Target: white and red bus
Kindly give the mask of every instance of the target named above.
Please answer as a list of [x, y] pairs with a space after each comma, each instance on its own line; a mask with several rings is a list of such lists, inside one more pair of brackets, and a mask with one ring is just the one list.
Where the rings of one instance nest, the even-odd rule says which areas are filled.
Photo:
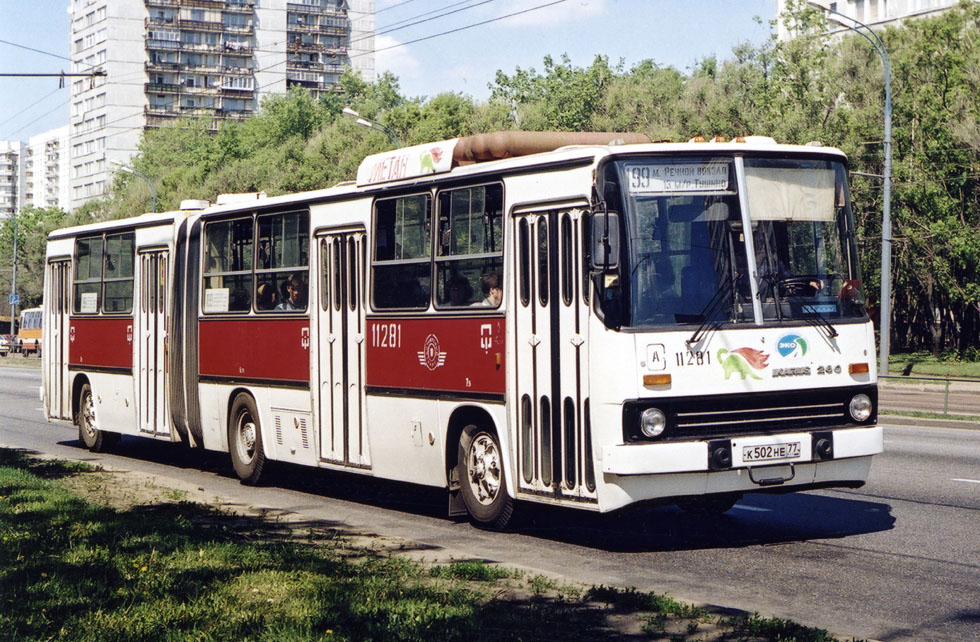
[[49, 418], [74, 420], [87, 447], [98, 451], [125, 433], [229, 453], [236, 473], [254, 484], [269, 459], [447, 488], [452, 514], [467, 512], [479, 525], [503, 527], [518, 501], [564, 505], [605, 512], [650, 499], [720, 513], [748, 492], [862, 486], [874, 455], [881, 452], [873, 331], [862, 293], [843, 153], [830, 147], [781, 145], [760, 136], [728, 142], [650, 143], [619, 136], [508, 132], [417, 146], [368, 157], [354, 182], [308, 193], [246, 200], [58, 230], [49, 236], [44, 304], [44, 404]]

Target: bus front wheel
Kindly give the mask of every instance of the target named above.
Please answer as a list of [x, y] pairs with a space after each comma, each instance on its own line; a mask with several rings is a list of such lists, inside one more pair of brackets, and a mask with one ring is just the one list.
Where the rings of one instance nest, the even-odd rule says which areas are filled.
[[260, 478], [265, 464], [265, 458], [257, 409], [251, 396], [245, 393], [241, 393], [235, 398], [232, 408], [229, 424], [229, 448], [234, 469], [241, 481], [247, 484], [256, 484]]
[[97, 428], [95, 413], [94, 397], [89, 383], [84, 383], [80, 391], [78, 410], [75, 421], [78, 428], [80, 441], [92, 452], [102, 452], [119, 440], [118, 433], [107, 433]]
[[494, 433], [473, 425], [464, 428], [459, 443], [458, 474], [461, 495], [465, 506], [473, 521], [479, 526], [495, 530], [504, 529], [511, 518], [514, 509], [513, 500], [508, 494], [505, 481], [505, 467], [498, 439]]

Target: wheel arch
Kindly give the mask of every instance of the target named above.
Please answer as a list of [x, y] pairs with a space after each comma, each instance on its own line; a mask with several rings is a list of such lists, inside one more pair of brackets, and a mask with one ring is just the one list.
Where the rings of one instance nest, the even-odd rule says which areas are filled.
[[[454, 479], [454, 472], [459, 460], [458, 455], [460, 438], [465, 427], [469, 425], [474, 425], [482, 427], [493, 432], [497, 437], [505, 462], [510, 463], [510, 453], [508, 436], [506, 430], [501, 429], [491, 412], [486, 407], [470, 405], [462, 405], [453, 410], [448, 420], [445, 444], [445, 471], [449, 489], [453, 490], [458, 487], [458, 480]], [[511, 470], [507, 465], [505, 480], [512, 498], [514, 493]]]
[[[232, 412], [235, 401], [240, 394], [244, 393], [250, 397], [259, 415], [258, 419], [261, 423], [261, 410], [256, 396], [249, 388], [242, 386], [238, 386], [230, 391], [226, 401], [224, 421], [224, 428], [222, 432], [222, 438], [225, 452], [230, 451], [229, 434], [232, 427]], [[264, 441], [266, 432], [262, 430], [260, 433]]]
[[79, 374], [72, 380], [71, 405], [71, 416], [73, 424], [77, 422], [77, 415], [79, 411], [81, 391], [82, 387], [86, 384], [92, 385], [87, 375], [83, 374]]

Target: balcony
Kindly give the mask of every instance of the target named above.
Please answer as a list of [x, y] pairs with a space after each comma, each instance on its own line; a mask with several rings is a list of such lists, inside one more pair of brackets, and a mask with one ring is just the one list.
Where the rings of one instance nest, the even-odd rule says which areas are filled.
[[182, 68], [182, 64], [175, 62], [157, 62], [149, 61], [145, 63], [145, 69], [148, 71], [180, 71]]
[[147, 28], [152, 26], [171, 27], [176, 27], [176, 19], [172, 16], [168, 17], [149, 17], [145, 19], [144, 24]]
[[146, 49], [157, 49], [175, 51], [181, 49], [181, 43], [178, 41], [154, 39], [146, 39]]
[[180, 3], [179, 0], [145, 0], [145, 5], [149, 7], [157, 7], [174, 8], [178, 7]]
[[179, 84], [166, 83], [145, 83], [145, 93], [177, 93], [181, 90]]
[[224, 12], [247, 13], [251, 14], [254, 9], [254, 0], [226, 0], [224, 7]]
[[201, 31], [221, 33], [225, 30], [223, 23], [214, 21], [201, 21], [181, 19], [178, 22], [178, 26], [181, 30], [190, 31]]
[[334, 56], [345, 56], [347, 53], [347, 47], [340, 45], [327, 45], [316, 43], [306, 43], [291, 41], [287, 43], [287, 53], [297, 53], [316, 52]]
[[220, 10], [224, 9], [226, 4], [224, 0], [180, 0], [180, 5], [184, 7], [189, 7]]
[[150, 117], [174, 117], [178, 115], [178, 110], [172, 105], [163, 106], [161, 105], [148, 105], [144, 107], [144, 115]]
[[287, 2], [287, 12], [322, 15], [347, 18], [347, 10], [337, 8], [336, 5], [327, 6], [323, 6], [318, 2], [315, 4], [308, 4], [296, 2]]
[[223, 44], [223, 50], [231, 52], [251, 54], [253, 48], [251, 44], [225, 41]]

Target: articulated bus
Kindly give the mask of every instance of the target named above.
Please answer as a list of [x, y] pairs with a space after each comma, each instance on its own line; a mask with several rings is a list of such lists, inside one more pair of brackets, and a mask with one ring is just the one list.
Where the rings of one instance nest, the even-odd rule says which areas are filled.
[[832, 148], [778, 144], [768, 137], [658, 144], [633, 135], [506, 132], [416, 146], [366, 157], [354, 181], [318, 191], [268, 198], [262, 194], [56, 231], [49, 236], [46, 268], [43, 402], [49, 419], [73, 420], [86, 447], [100, 451], [125, 433], [227, 453], [239, 478], [255, 484], [270, 460], [446, 488], [451, 512], [490, 528], [504, 528], [517, 502], [562, 505], [606, 513], [641, 501], [671, 503], [696, 511], [725, 512], [746, 493], [862, 486], [883, 443], [878, 417], [874, 338], [860, 279], [844, 154]]

